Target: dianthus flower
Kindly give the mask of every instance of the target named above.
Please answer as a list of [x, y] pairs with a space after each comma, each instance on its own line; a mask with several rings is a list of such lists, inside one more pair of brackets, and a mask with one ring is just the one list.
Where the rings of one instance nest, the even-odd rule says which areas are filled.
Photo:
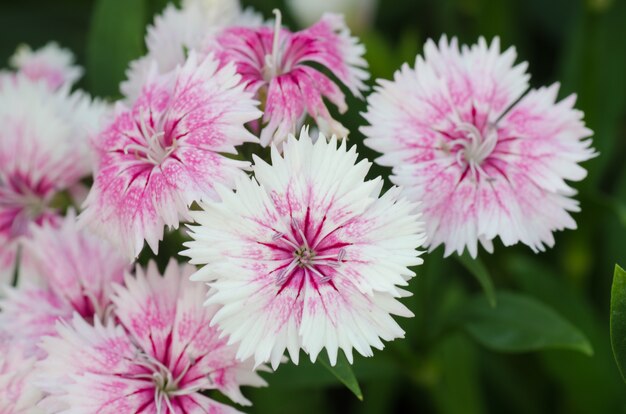
[[142, 249], [145, 240], [155, 253], [164, 232], [164, 226], [178, 227], [180, 219], [185, 217], [189, 206], [194, 202], [214, 196], [216, 184], [232, 186], [235, 178], [250, 164], [230, 158], [222, 154], [236, 154], [235, 145], [259, 140], [246, 130], [244, 124], [261, 116], [250, 93], [244, 91], [233, 65], [218, 69], [218, 63], [209, 56], [201, 60], [192, 52], [185, 65], [165, 75], [160, 75], [153, 70], [139, 97], [130, 109], [119, 103], [115, 119], [95, 141], [99, 158], [94, 183], [85, 203], [86, 208], [80, 219], [121, 247], [130, 258], [136, 257]]
[[231, 407], [212, 400], [202, 394], [202, 390], [218, 390], [237, 403], [248, 405], [249, 401], [241, 394], [240, 385], [262, 386], [266, 383], [253, 369], [252, 361], [242, 362], [235, 360], [235, 349], [227, 344], [227, 338], [220, 338], [217, 329], [208, 325], [217, 308], [201, 306], [208, 288], [191, 283], [188, 278], [195, 269], [191, 266], [181, 267], [172, 259], [162, 277], [152, 261], [145, 272], [138, 266], [136, 277], [127, 275], [125, 287], [118, 286], [114, 297], [116, 322], [89, 324], [77, 315], [71, 323], [59, 324], [57, 337], [45, 337], [42, 346], [49, 356], [40, 364], [40, 384], [49, 394], [40, 405], [48, 413], [66, 412], [65, 409], [83, 413], [117, 414], [122, 413], [198, 413], [233, 414], [239, 412]]
[[70, 212], [66, 218], [57, 225], [47, 224], [33, 227], [31, 236], [23, 242], [21, 255], [23, 259], [20, 268], [20, 285], [16, 288], [6, 288], [6, 297], [0, 300], [0, 326], [12, 334], [14, 342], [20, 343], [27, 355], [43, 355], [37, 344], [43, 336], [54, 334], [57, 321], [70, 320], [75, 312], [89, 321], [106, 318], [110, 311], [112, 287], [113, 283], [122, 282], [127, 265], [126, 259], [115, 251], [107, 242], [92, 234], [78, 228], [74, 212]]
[[25, 45], [20, 46], [10, 60], [10, 65], [18, 71], [16, 72], [34, 81], [43, 80], [51, 90], [56, 90], [65, 85], [70, 87], [83, 75], [83, 68], [74, 65], [74, 56], [69, 50], [62, 48], [55, 42], [51, 42], [43, 47], [33, 51], [29, 46]]
[[267, 147], [272, 141], [278, 145], [291, 133], [295, 133], [307, 115], [313, 118], [322, 133], [346, 136], [348, 132], [346, 128], [331, 116], [324, 99], [334, 104], [342, 114], [347, 110], [345, 96], [337, 82], [325, 74], [320, 68], [327, 70], [356, 96], [361, 98], [361, 91], [366, 89], [364, 82], [370, 75], [363, 69], [368, 65], [363, 57], [365, 49], [350, 33], [341, 15], [325, 14], [319, 22], [304, 30], [295, 33], [281, 27], [281, 13], [275, 10], [276, 20], [274, 29], [267, 26], [253, 27], [230, 27], [221, 32], [205, 50], [214, 51], [223, 64], [234, 62], [248, 90], [254, 92], [265, 108], [260, 134], [261, 144]]
[[272, 145], [272, 166], [257, 158], [253, 167], [255, 179], [241, 178], [237, 183], [235, 193], [225, 188], [219, 191], [221, 201], [203, 203], [203, 210], [191, 213], [197, 225], [191, 226], [192, 241], [187, 243], [188, 250], [181, 254], [191, 257], [191, 264], [207, 264], [193, 276], [193, 280], [208, 282], [212, 290], [206, 304], [221, 306], [212, 322], [239, 344], [238, 358], [254, 356], [257, 364], [269, 360], [276, 368], [286, 348], [296, 364], [301, 347], [314, 362], [321, 349], [326, 348], [331, 363], [335, 364], [339, 347], [351, 362], [353, 348], [366, 357], [372, 355], [372, 347], [383, 349], [382, 341], [402, 337], [404, 332], [390, 315], [409, 317], [413, 314], [395, 298], [408, 294], [401, 287], [415, 274], [409, 267], [422, 263], [417, 249], [423, 241], [421, 224], [414, 212], [415, 205], [400, 197], [398, 188], [391, 189], [381, 196], [382, 178], [366, 181], [366, 175], [371, 164], [365, 160], [358, 162], [355, 146], [348, 150], [344, 139], [339, 147], [335, 136], [328, 142], [322, 135], [314, 144], [304, 129], [299, 140], [292, 136], [284, 143], [284, 157]]
[[55, 198], [61, 193], [80, 185], [80, 180], [90, 175], [92, 162], [89, 143], [90, 136], [96, 133], [107, 110], [105, 105], [90, 98], [80, 91], [70, 93], [67, 86], [53, 92], [44, 84], [19, 75], [15, 79], [3, 80], [0, 89], [0, 182], [0, 234], [11, 240], [17, 237], [25, 235], [32, 222], [39, 223], [57, 220], [59, 215], [55, 205]]
[[444, 35], [437, 46], [431, 41], [426, 42], [423, 58], [418, 55], [414, 70], [405, 64], [395, 75], [393, 81], [381, 80], [368, 101], [368, 109], [364, 116], [370, 125], [362, 128], [366, 145], [383, 154], [376, 162], [393, 168], [392, 182], [405, 188], [408, 197], [421, 203], [430, 250], [444, 243], [446, 256], [455, 251], [460, 254], [466, 249], [475, 258], [479, 241], [489, 253], [497, 236], [507, 246], [522, 242], [538, 252], [554, 244], [553, 231], [576, 228], [576, 223], [569, 213], [579, 211], [578, 202], [571, 197], [577, 192], [565, 181], [580, 181], [586, 176], [586, 170], [578, 164], [595, 156], [589, 137], [592, 132], [584, 126], [582, 112], [573, 109], [576, 97], [572, 95], [556, 103], [558, 84], [529, 91], [525, 63], [514, 66], [516, 54], [512, 47], [501, 54], [498, 37], [489, 46], [482, 37], [476, 45], [459, 49], [456, 38], [449, 41]]

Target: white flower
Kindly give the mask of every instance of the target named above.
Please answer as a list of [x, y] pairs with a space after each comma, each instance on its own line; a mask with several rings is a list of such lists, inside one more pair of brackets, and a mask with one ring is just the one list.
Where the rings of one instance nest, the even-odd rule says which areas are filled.
[[390, 315], [411, 317], [412, 313], [396, 299], [409, 294], [401, 288], [415, 274], [408, 268], [422, 263], [417, 250], [424, 240], [421, 223], [413, 212], [415, 205], [399, 197], [399, 189], [393, 188], [381, 196], [382, 178], [366, 181], [366, 175], [371, 164], [365, 160], [358, 162], [355, 146], [348, 150], [344, 139], [338, 148], [335, 136], [329, 142], [322, 136], [314, 144], [304, 128], [298, 141], [291, 135], [283, 146], [284, 156], [272, 146], [272, 166], [257, 158], [253, 168], [256, 179], [239, 178], [234, 192], [224, 188], [218, 191], [222, 201], [203, 204], [204, 211], [191, 212], [198, 225], [191, 226], [193, 241], [186, 244], [189, 249], [184, 252], [194, 264], [207, 264], [191, 278], [209, 283], [213, 290], [206, 303], [222, 305], [213, 320], [233, 342], [239, 342], [238, 358], [254, 356], [257, 364], [270, 360], [276, 368], [286, 348], [296, 364], [300, 347], [314, 360], [324, 347], [332, 364], [336, 363], [338, 348], [342, 349], [351, 362], [353, 348], [366, 357], [372, 355], [372, 348], [383, 349], [382, 341], [402, 337], [404, 332]]
[[147, 79], [150, 68], [155, 63], [159, 73], [166, 73], [175, 69], [177, 65], [183, 65], [190, 50], [200, 51], [206, 39], [230, 25], [246, 26], [262, 24], [262, 19], [259, 15], [248, 10], [243, 11], [238, 0], [185, 0], [180, 9], [170, 4], [164, 10], [161, 15], [156, 16], [153, 24], [148, 27], [146, 37], [147, 55], [132, 62], [126, 74], [128, 79], [121, 84], [120, 89], [129, 101], [133, 101], [140, 93], [143, 86]]
[[34, 81], [43, 80], [53, 91], [65, 85], [71, 86], [83, 75], [83, 68], [74, 65], [74, 55], [67, 49], [61, 48], [56, 42], [52, 42], [39, 49], [33, 50], [27, 45], [23, 45], [19, 46], [15, 53], [10, 59], [10, 63], [19, 73]]

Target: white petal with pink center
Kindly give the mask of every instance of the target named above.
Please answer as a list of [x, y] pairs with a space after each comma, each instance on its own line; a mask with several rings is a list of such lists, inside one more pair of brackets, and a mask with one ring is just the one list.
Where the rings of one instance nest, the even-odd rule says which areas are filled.
[[75, 57], [69, 50], [62, 48], [55, 42], [51, 42], [39, 49], [33, 50], [27, 45], [20, 45], [10, 60], [10, 64], [21, 74], [32, 80], [37, 81], [41, 80], [45, 82], [51, 90], [56, 90], [63, 86], [71, 86], [83, 75], [83, 69], [74, 65]]
[[140, 96], [131, 108], [119, 104], [116, 118], [100, 135], [95, 143], [99, 154], [98, 169], [93, 186], [85, 203], [86, 209], [81, 216], [81, 220], [121, 247], [130, 259], [136, 257], [142, 249], [145, 240], [154, 252], [158, 252], [158, 242], [162, 240], [165, 226], [177, 228], [180, 220], [186, 218], [188, 209], [192, 203], [215, 196], [214, 185], [219, 184], [233, 187], [236, 176], [242, 175], [249, 164], [223, 155], [237, 153], [235, 147], [246, 142], [257, 142], [257, 138], [245, 129], [244, 124], [261, 116], [250, 93], [244, 91], [233, 65], [218, 69], [218, 63], [210, 57], [199, 60], [192, 52], [185, 65], [166, 75], [158, 75], [154, 69]]
[[531, 91], [524, 96], [529, 80], [525, 63], [515, 65], [516, 52], [512, 47], [501, 53], [498, 37], [489, 46], [482, 37], [476, 45], [459, 48], [456, 38], [449, 41], [444, 35], [438, 45], [428, 40], [423, 55], [417, 57], [414, 69], [405, 64], [394, 76], [393, 81], [379, 80], [375, 92], [368, 99], [368, 109], [364, 116], [370, 125], [362, 128], [368, 146], [383, 154], [375, 162], [393, 168], [392, 182], [405, 188], [408, 197], [421, 202], [430, 250], [445, 244], [444, 255], [467, 250], [475, 258], [480, 243], [491, 253], [493, 239], [499, 237], [506, 246], [522, 242], [538, 252], [554, 244], [553, 231], [576, 228], [576, 223], [569, 213], [579, 211], [578, 202], [572, 198], [576, 191], [565, 182], [582, 180], [587, 172], [578, 164], [595, 156], [589, 137], [592, 132], [584, 126], [583, 113], [574, 109], [574, 94], [556, 103], [558, 85]]
[[3, 126], [0, 132], [0, 226], [0, 233], [10, 239], [25, 235], [31, 222], [41, 223], [58, 219], [58, 213], [51, 205], [58, 194], [79, 184], [80, 180], [90, 174], [92, 165], [89, 141], [90, 136], [96, 132], [107, 112], [106, 105], [92, 100], [85, 94], [79, 91], [70, 93], [67, 86], [53, 92], [43, 83], [33, 81], [21, 75], [14, 79], [3, 82], [0, 91], [0, 122]]
[[276, 368], [286, 348], [296, 364], [301, 347], [314, 361], [322, 348], [327, 350], [331, 363], [335, 364], [339, 347], [352, 362], [352, 349], [366, 356], [372, 355], [372, 347], [383, 349], [382, 340], [389, 341], [403, 336], [403, 331], [390, 315], [410, 317], [412, 313], [395, 298], [408, 295], [402, 288], [415, 273], [409, 268], [422, 263], [417, 249], [424, 240], [421, 224], [414, 212], [415, 205], [400, 197], [398, 188], [393, 188], [380, 197], [382, 179], [364, 180], [371, 164], [365, 160], [358, 162], [355, 146], [348, 150], [344, 141], [339, 147], [335, 136], [329, 142], [322, 136], [314, 145], [304, 129], [299, 140], [292, 136], [284, 144], [284, 157], [272, 146], [272, 166], [257, 158], [253, 168], [256, 179], [239, 178], [235, 193], [223, 187], [219, 192], [222, 201], [202, 203], [203, 211], [192, 213], [197, 225], [191, 226], [192, 241], [187, 243], [188, 250], [181, 254], [191, 257], [191, 263], [206, 265], [193, 276], [194, 280], [208, 282], [212, 289], [207, 305], [222, 305], [212, 322], [220, 327], [233, 343], [238, 342], [238, 358], [254, 357], [257, 364], [269, 360]]
[[128, 274], [125, 287], [117, 285], [115, 297], [117, 324], [112, 322], [89, 324], [78, 316], [69, 324], [59, 324], [57, 338], [45, 338], [43, 347], [49, 356], [39, 364], [41, 387], [50, 394], [40, 405], [49, 413], [68, 412], [69, 407], [76, 412], [121, 413], [139, 412], [200, 413], [232, 414], [239, 412], [233, 408], [210, 399], [201, 394], [202, 390], [219, 390], [237, 403], [248, 405], [239, 388], [243, 385], [262, 386], [266, 383], [253, 369], [252, 361], [240, 362], [235, 359], [235, 349], [229, 345], [209, 323], [217, 308], [201, 306], [208, 289], [191, 283], [187, 278], [196, 269], [190, 266], [181, 267], [172, 259], [162, 277], [152, 262], [145, 272], [138, 266], [136, 278]]

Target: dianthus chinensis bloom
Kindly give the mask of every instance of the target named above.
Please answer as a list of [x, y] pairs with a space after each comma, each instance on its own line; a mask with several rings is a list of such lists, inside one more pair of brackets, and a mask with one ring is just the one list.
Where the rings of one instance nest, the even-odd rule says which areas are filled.
[[31, 222], [40, 223], [58, 220], [58, 212], [54, 205], [54, 199], [62, 192], [80, 185], [80, 180], [91, 173], [91, 161], [89, 139], [99, 128], [102, 117], [106, 115], [107, 107], [98, 101], [93, 101], [81, 91], [70, 93], [67, 86], [55, 91], [51, 90], [43, 83], [19, 75], [13, 79], [3, 79], [0, 88], [0, 181], [0, 234], [11, 240], [26, 234]]
[[200, 61], [192, 51], [185, 65], [166, 75], [158, 75], [154, 69], [140, 96], [131, 108], [119, 104], [115, 119], [100, 135], [94, 144], [99, 154], [99, 164], [94, 183], [85, 204], [86, 208], [80, 219], [91, 224], [95, 230], [120, 246], [129, 257], [135, 258], [142, 249], [145, 240], [155, 253], [158, 249], [158, 242], [162, 239], [165, 225], [176, 228], [192, 203], [215, 195], [214, 184], [232, 186], [235, 179], [249, 163], [229, 158], [221, 154], [236, 154], [235, 145], [259, 140], [245, 129], [244, 124], [259, 117], [260, 113], [250, 93], [244, 91], [233, 65], [218, 69], [218, 63], [210, 56]]
[[368, 101], [368, 109], [364, 116], [371, 126], [362, 127], [366, 145], [383, 154], [376, 162], [393, 168], [392, 182], [405, 188], [409, 197], [420, 201], [430, 250], [444, 243], [446, 256], [455, 251], [461, 254], [465, 248], [476, 257], [478, 240], [489, 253], [493, 250], [492, 240], [498, 236], [506, 246], [522, 242], [538, 252], [554, 244], [553, 231], [577, 227], [569, 213], [579, 211], [578, 202], [571, 197], [577, 192], [565, 182], [583, 180], [587, 171], [578, 164], [595, 156], [589, 137], [592, 133], [582, 122], [583, 113], [572, 108], [576, 98], [572, 95], [557, 103], [558, 84], [528, 91], [527, 63], [514, 65], [516, 54], [512, 47], [501, 54], [498, 37], [489, 46], [482, 37], [476, 45], [459, 49], [456, 38], [449, 41], [444, 35], [437, 46], [431, 40], [426, 43], [423, 58], [418, 55], [414, 70], [405, 64], [392, 81], [381, 80]]
[[56, 226], [48, 223], [38, 227], [33, 226], [31, 236], [23, 242], [21, 255], [23, 259], [20, 268], [20, 285], [16, 288], [7, 288], [5, 298], [0, 299], [0, 326], [13, 336], [12, 341], [21, 344], [22, 349], [29, 355], [44, 356], [37, 345], [42, 336], [54, 334], [57, 321], [68, 321], [76, 313], [89, 320], [105, 319], [110, 312], [111, 304], [112, 284], [122, 282], [127, 268], [127, 260], [102, 239], [78, 227], [74, 213], [70, 212], [64, 220]]
[[254, 356], [257, 363], [268, 361], [276, 368], [286, 348], [296, 364], [301, 347], [313, 361], [324, 347], [333, 366], [340, 347], [351, 362], [353, 348], [366, 357], [372, 355], [372, 347], [383, 349], [382, 341], [402, 337], [404, 333], [390, 314], [411, 318], [412, 313], [395, 298], [409, 295], [401, 287], [415, 274], [408, 268], [422, 263], [417, 250], [424, 238], [418, 216], [413, 213], [415, 205], [400, 197], [398, 188], [393, 188], [381, 196], [382, 179], [364, 180], [371, 164], [365, 160], [358, 162], [355, 146], [347, 151], [345, 140], [337, 148], [337, 139], [332, 137], [329, 143], [322, 135], [314, 145], [305, 129], [298, 140], [292, 136], [284, 143], [284, 157], [272, 146], [272, 166], [256, 157], [253, 168], [256, 179], [239, 179], [235, 192], [220, 189], [221, 201], [202, 204], [204, 211], [191, 212], [197, 225], [190, 226], [193, 239], [182, 254], [191, 258], [191, 264], [207, 264], [193, 276], [192, 280], [208, 282], [212, 289], [206, 304], [221, 306], [213, 320], [233, 342], [239, 342], [238, 358]]
[[235, 409], [212, 400], [200, 393], [204, 390], [218, 390], [237, 403], [249, 405], [239, 388], [243, 385], [262, 386], [266, 383], [253, 369], [253, 361], [241, 362], [235, 359], [235, 349], [227, 344], [227, 339], [220, 338], [217, 329], [208, 326], [217, 307], [202, 307], [207, 288], [190, 282], [187, 278], [196, 269], [191, 266], [181, 267], [172, 259], [162, 277], [152, 261], [145, 272], [138, 266], [136, 277], [127, 275], [125, 287], [117, 286], [113, 299], [118, 323], [109, 322], [104, 324], [97, 321], [92, 326], [78, 316], [70, 324], [58, 324], [58, 337], [45, 337], [42, 346], [49, 355], [40, 365], [41, 387], [50, 394], [42, 401], [41, 406], [48, 413], [64, 412], [70, 406], [72, 411], [84, 413], [202, 413], [229, 414], [238, 413]]
[[161, 14], [156, 16], [152, 25], [148, 26], [145, 40], [147, 51], [146, 55], [132, 62], [126, 73], [127, 79], [119, 87], [129, 101], [134, 101], [140, 94], [152, 65], [156, 64], [158, 73], [166, 73], [173, 70], [179, 65], [184, 64], [188, 52], [193, 50], [198, 51], [202, 49], [204, 44], [226, 27], [233, 26], [258, 26], [262, 24], [262, 18], [257, 14], [247, 9], [243, 11], [239, 0], [183, 0], [180, 8], [171, 4], [167, 5]]
[[325, 14], [319, 22], [305, 30], [293, 33], [281, 27], [280, 11], [275, 10], [276, 18], [275, 27], [231, 27], [219, 34], [207, 49], [214, 52], [223, 64], [234, 62], [246, 85], [247, 89], [255, 93], [264, 106], [264, 113], [260, 134], [261, 144], [266, 147], [272, 142], [280, 144], [289, 133], [295, 133], [307, 114], [313, 118], [322, 133], [346, 136], [348, 132], [342, 124], [332, 118], [323, 99], [335, 104], [341, 113], [347, 110], [345, 97], [338, 84], [310, 63], [318, 64], [330, 72], [357, 97], [361, 97], [361, 91], [366, 89], [364, 82], [370, 75], [363, 69], [368, 65], [363, 56], [365, 49], [350, 33], [341, 15]]
[[33, 51], [28, 45], [21, 45], [10, 59], [10, 64], [22, 75], [34, 81], [43, 80], [53, 91], [65, 85], [70, 86], [74, 84], [83, 74], [82, 68], [74, 65], [74, 56], [69, 50], [62, 48], [55, 42], [51, 42], [43, 47]]

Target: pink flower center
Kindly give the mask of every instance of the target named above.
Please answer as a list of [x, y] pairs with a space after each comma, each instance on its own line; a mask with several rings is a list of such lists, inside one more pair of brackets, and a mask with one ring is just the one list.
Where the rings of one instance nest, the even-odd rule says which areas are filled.
[[177, 147], [177, 142], [175, 139], [169, 146], [165, 138], [165, 133], [162, 127], [153, 125], [152, 122], [146, 124], [146, 117], [143, 112], [140, 116], [140, 122], [138, 126], [141, 134], [144, 139], [144, 143], [135, 143], [129, 144], [124, 147], [124, 153], [133, 152], [137, 157], [145, 160], [155, 165], [159, 165], [175, 151]]
[[31, 222], [38, 221], [46, 211], [54, 193], [54, 187], [44, 179], [37, 182], [33, 182], [30, 177], [19, 173], [15, 173], [9, 177], [5, 184], [0, 183], [0, 209], [7, 209], [0, 214], [8, 214], [14, 217], [5, 221], [12, 224], [10, 229], [0, 228], [0, 231], [8, 230], [12, 237], [22, 235], [26, 233]]
[[197, 361], [193, 357], [188, 357], [187, 362], [179, 374], [175, 377], [170, 369], [155, 357], [138, 350], [136, 355], [132, 362], [146, 371], [144, 372], [130, 375], [129, 377], [133, 379], [141, 379], [151, 381], [155, 389], [154, 395], [156, 408], [157, 413], [165, 412], [165, 406], [172, 413], [177, 412], [172, 405], [176, 405], [175, 399], [178, 397], [195, 393], [205, 388], [210, 388], [213, 383], [209, 375], [200, 377], [193, 380], [181, 387], [181, 383], [188, 373], [191, 367], [195, 365]]
[[488, 123], [483, 134], [473, 123], [464, 122], [457, 126], [457, 131], [463, 134], [463, 137], [455, 139], [448, 143], [448, 148], [452, 149], [457, 146], [461, 146], [456, 153], [456, 158], [459, 165], [468, 167], [475, 178], [477, 173], [486, 174], [481, 165], [491, 154], [495, 148], [498, 141], [497, 126]]
[[275, 270], [276, 274], [276, 286], [283, 286], [290, 282], [300, 272], [308, 273], [314, 277], [318, 283], [325, 283], [331, 280], [332, 270], [338, 268], [345, 259], [346, 253], [344, 247], [348, 243], [334, 242], [329, 242], [329, 235], [319, 237], [321, 227], [315, 232], [308, 220], [305, 220], [305, 228], [302, 228], [296, 219], [292, 219], [289, 233], [275, 233], [272, 238], [273, 244], [268, 244], [284, 256], [285, 262]]

